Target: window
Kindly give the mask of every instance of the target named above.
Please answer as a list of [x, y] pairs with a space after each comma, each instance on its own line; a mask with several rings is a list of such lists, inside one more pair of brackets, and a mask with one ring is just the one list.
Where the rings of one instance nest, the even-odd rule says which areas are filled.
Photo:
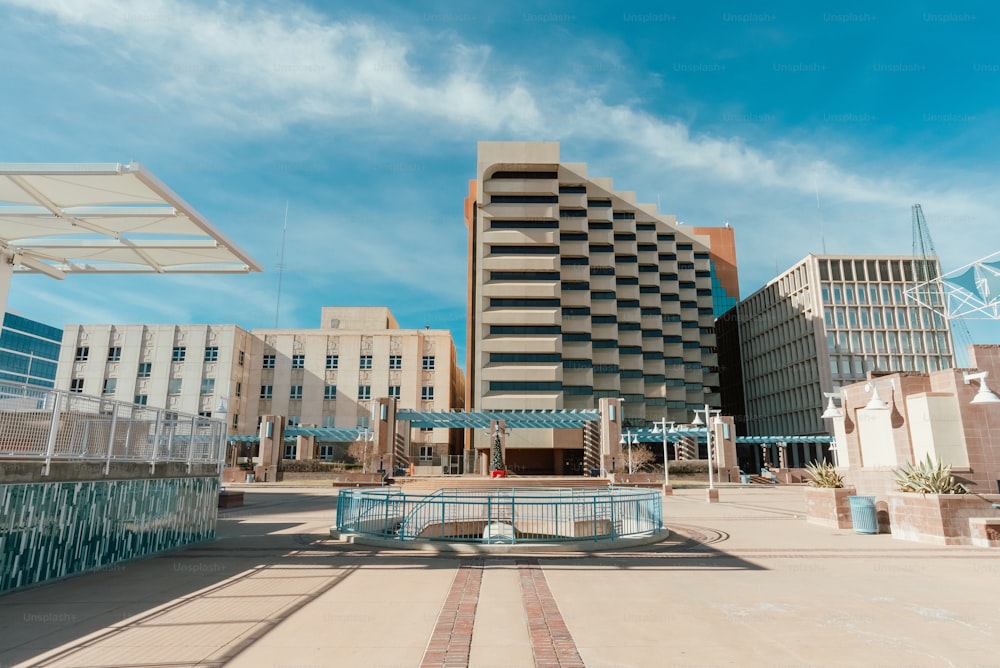
[[422, 361], [422, 370], [433, 370], [435, 367], [435, 356], [423, 356]]
[[402, 369], [402, 355], [390, 355], [389, 360], [389, 369]]
[[143, 362], [139, 363], [137, 377], [142, 378], [146, 378], [150, 377], [151, 373], [151, 362]]
[[369, 400], [371, 397], [371, 389], [370, 385], [360, 385], [358, 388], [358, 400]]
[[168, 394], [173, 395], [177, 395], [181, 393], [182, 383], [182, 379], [170, 379], [168, 382]]
[[235, 413], [233, 415], [232, 427], [235, 429], [238, 428], [239, 420], [239, 414]]
[[199, 411], [198, 416], [204, 418], [210, 418], [213, 416], [212, 415], [211, 411]]
[[388, 388], [388, 398], [401, 399], [401, 387], [398, 385], [390, 385]]
[[337, 369], [339, 365], [339, 355], [326, 355], [326, 369]]
[[359, 369], [372, 369], [372, 355], [361, 355], [359, 362]]
[[140, 405], [148, 405], [148, 395], [143, 394], [139, 394], [134, 396], [134, 403]]
[[290, 391], [289, 398], [292, 399], [302, 399], [302, 385], [293, 385], [290, 387]]
[[260, 398], [265, 399], [271, 399], [273, 395], [273, 387], [270, 385], [262, 385], [260, 392]]
[[210, 395], [214, 393], [215, 387], [215, 378], [203, 378], [201, 385], [201, 395]]
[[113, 378], [106, 378], [104, 382], [102, 393], [105, 394], [114, 394], [116, 390], [117, 379]]
[[292, 357], [292, 362], [291, 369], [304, 369], [304, 362], [305, 358], [304, 354], [293, 354]]
[[324, 388], [324, 400], [336, 400], [337, 396], [337, 389], [335, 385], [326, 385]]
[[262, 369], [275, 369], [275, 354], [268, 354], [263, 356], [263, 360]]
[[241, 350], [239, 353], [238, 358], [238, 362], [239, 366], [243, 366], [244, 364], [245, 356], [245, 352]]
[[423, 386], [421, 389], [421, 400], [426, 401], [430, 401], [434, 399], [434, 386]]
[[121, 357], [121, 347], [117, 346], [109, 347], [107, 361], [112, 362], [120, 361]]
[[241, 382], [237, 382], [236, 385], [235, 390], [235, 394], [236, 398], [241, 396], [241, 392], [242, 386]]
[[179, 346], [173, 348], [172, 353], [172, 362], [183, 362], [186, 358], [186, 347]]
[[89, 347], [85, 346], [77, 347], [75, 355], [75, 361], [87, 361], [89, 357]]
[[418, 458], [422, 460], [431, 460], [433, 457], [433, 446], [421, 445], [423, 446], [419, 446], [418, 454]]

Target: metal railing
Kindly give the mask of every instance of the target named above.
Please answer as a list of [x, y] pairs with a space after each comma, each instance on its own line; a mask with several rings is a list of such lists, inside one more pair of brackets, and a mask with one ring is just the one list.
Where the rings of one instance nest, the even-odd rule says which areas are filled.
[[103, 462], [106, 474], [112, 461], [148, 462], [152, 471], [159, 462], [185, 462], [189, 467], [195, 463], [223, 464], [225, 448], [226, 421], [58, 390], [0, 382], [0, 462], [7, 458], [43, 460], [43, 475], [49, 475], [51, 461], [58, 460]]
[[445, 488], [425, 496], [405, 493], [395, 488], [358, 488], [341, 490], [338, 499], [336, 525], [339, 531], [402, 540], [495, 543], [516, 543], [605, 540], [652, 534], [662, 530], [662, 496], [659, 490], [631, 488], [517, 488], [471, 489]]

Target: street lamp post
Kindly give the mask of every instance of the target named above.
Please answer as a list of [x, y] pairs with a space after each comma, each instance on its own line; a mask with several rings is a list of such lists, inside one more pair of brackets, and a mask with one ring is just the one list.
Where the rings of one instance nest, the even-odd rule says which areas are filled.
[[664, 467], [664, 494], [669, 494], [672, 492], [669, 481], [668, 439], [667, 436], [668, 432], [672, 432], [676, 431], [675, 422], [668, 422], [665, 417], [653, 423], [654, 425], [653, 433], [661, 433], [662, 440]]
[[[702, 410], [694, 409], [695, 419], [692, 423], [695, 427], [704, 425], [706, 429], [706, 439], [708, 466], [709, 488], [709, 500], [717, 498], [714, 485], [714, 479], [712, 468], [714, 459], [713, 452], [713, 424], [718, 421], [721, 414], [721, 409], [712, 409], [706, 403]], [[704, 415], [704, 421], [701, 420]]]
[[633, 474], [632, 451], [632, 444], [638, 444], [638, 438], [637, 434], [633, 434], [630, 429], [628, 430], [622, 435], [620, 443], [623, 445], [628, 444], [628, 473]]
[[367, 473], [368, 461], [368, 444], [374, 440], [374, 431], [370, 430], [366, 427], [364, 427], [358, 431], [357, 440], [363, 441], [364, 445], [362, 459], [363, 473]]

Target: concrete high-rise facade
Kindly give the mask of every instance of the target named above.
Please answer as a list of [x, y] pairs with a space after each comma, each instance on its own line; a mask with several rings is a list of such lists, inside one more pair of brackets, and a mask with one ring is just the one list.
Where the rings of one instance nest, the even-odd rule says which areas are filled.
[[[210, 417], [225, 397], [231, 435], [256, 435], [260, 415], [283, 415], [289, 424], [353, 429], [369, 427], [373, 408], [380, 398], [395, 398], [398, 406], [423, 410], [449, 410], [463, 405], [464, 381], [451, 335], [447, 330], [403, 330], [386, 307], [323, 307], [320, 329], [262, 329], [249, 332], [235, 325], [70, 325], [64, 330], [57, 382], [57, 388]], [[459, 449], [460, 434], [443, 429], [413, 430], [410, 436], [413, 457], [436, 457]], [[333, 451], [320, 445], [320, 457]]]
[[[927, 373], [954, 367], [954, 354], [949, 323], [945, 318], [907, 298], [906, 291], [922, 282], [917, 278], [927, 273], [939, 276], [939, 261], [911, 256], [810, 255], [727, 312], [718, 322], [719, 339], [727, 349], [739, 350], [739, 357], [726, 361], [722, 368], [723, 411], [736, 416], [738, 431], [751, 435], [801, 435], [829, 433], [830, 426], [821, 418], [826, 402], [823, 392], [837, 392], [843, 386], [865, 380], [870, 373], [913, 372]], [[924, 296], [942, 305], [944, 295]]]
[[[601, 397], [623, 397], [626, 425], [661, 419], [690, 422], [692, 409], [719, 403], [713, 305], [713, 265], [709, 238], [657, 211], [655, 205], [637, 203], [634, 193], [614, 190], [611, 178], [589, 178], [585, 163], [561, 163], [558, 143], [480, 142], [476, 177], [465, 205], [469, 235], [469, 290], [467, 358], [468, 404], [476, 410], [533, 409], [595, 409]], [[570, 430], [522, 430], [508, 438], [508, 454], [532, 459], [529, 470], [561, 472], [559, 462], [574, 459], [578, 453], [542, 454], [538, 450], [576, 450], [582, 447], [580, 433], [561, 434]], [[483, 434], [475, 434], [475, 444], [482, 446]]]

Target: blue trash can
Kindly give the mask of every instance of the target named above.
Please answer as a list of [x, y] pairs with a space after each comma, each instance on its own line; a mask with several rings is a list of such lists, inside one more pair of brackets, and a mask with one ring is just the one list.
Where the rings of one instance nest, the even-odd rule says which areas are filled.
[[875, 496], [848, 496], [853, 528], [856, 533], [863, 534], [877, 534], [878, 530], [877, 515], [875, 507]]

